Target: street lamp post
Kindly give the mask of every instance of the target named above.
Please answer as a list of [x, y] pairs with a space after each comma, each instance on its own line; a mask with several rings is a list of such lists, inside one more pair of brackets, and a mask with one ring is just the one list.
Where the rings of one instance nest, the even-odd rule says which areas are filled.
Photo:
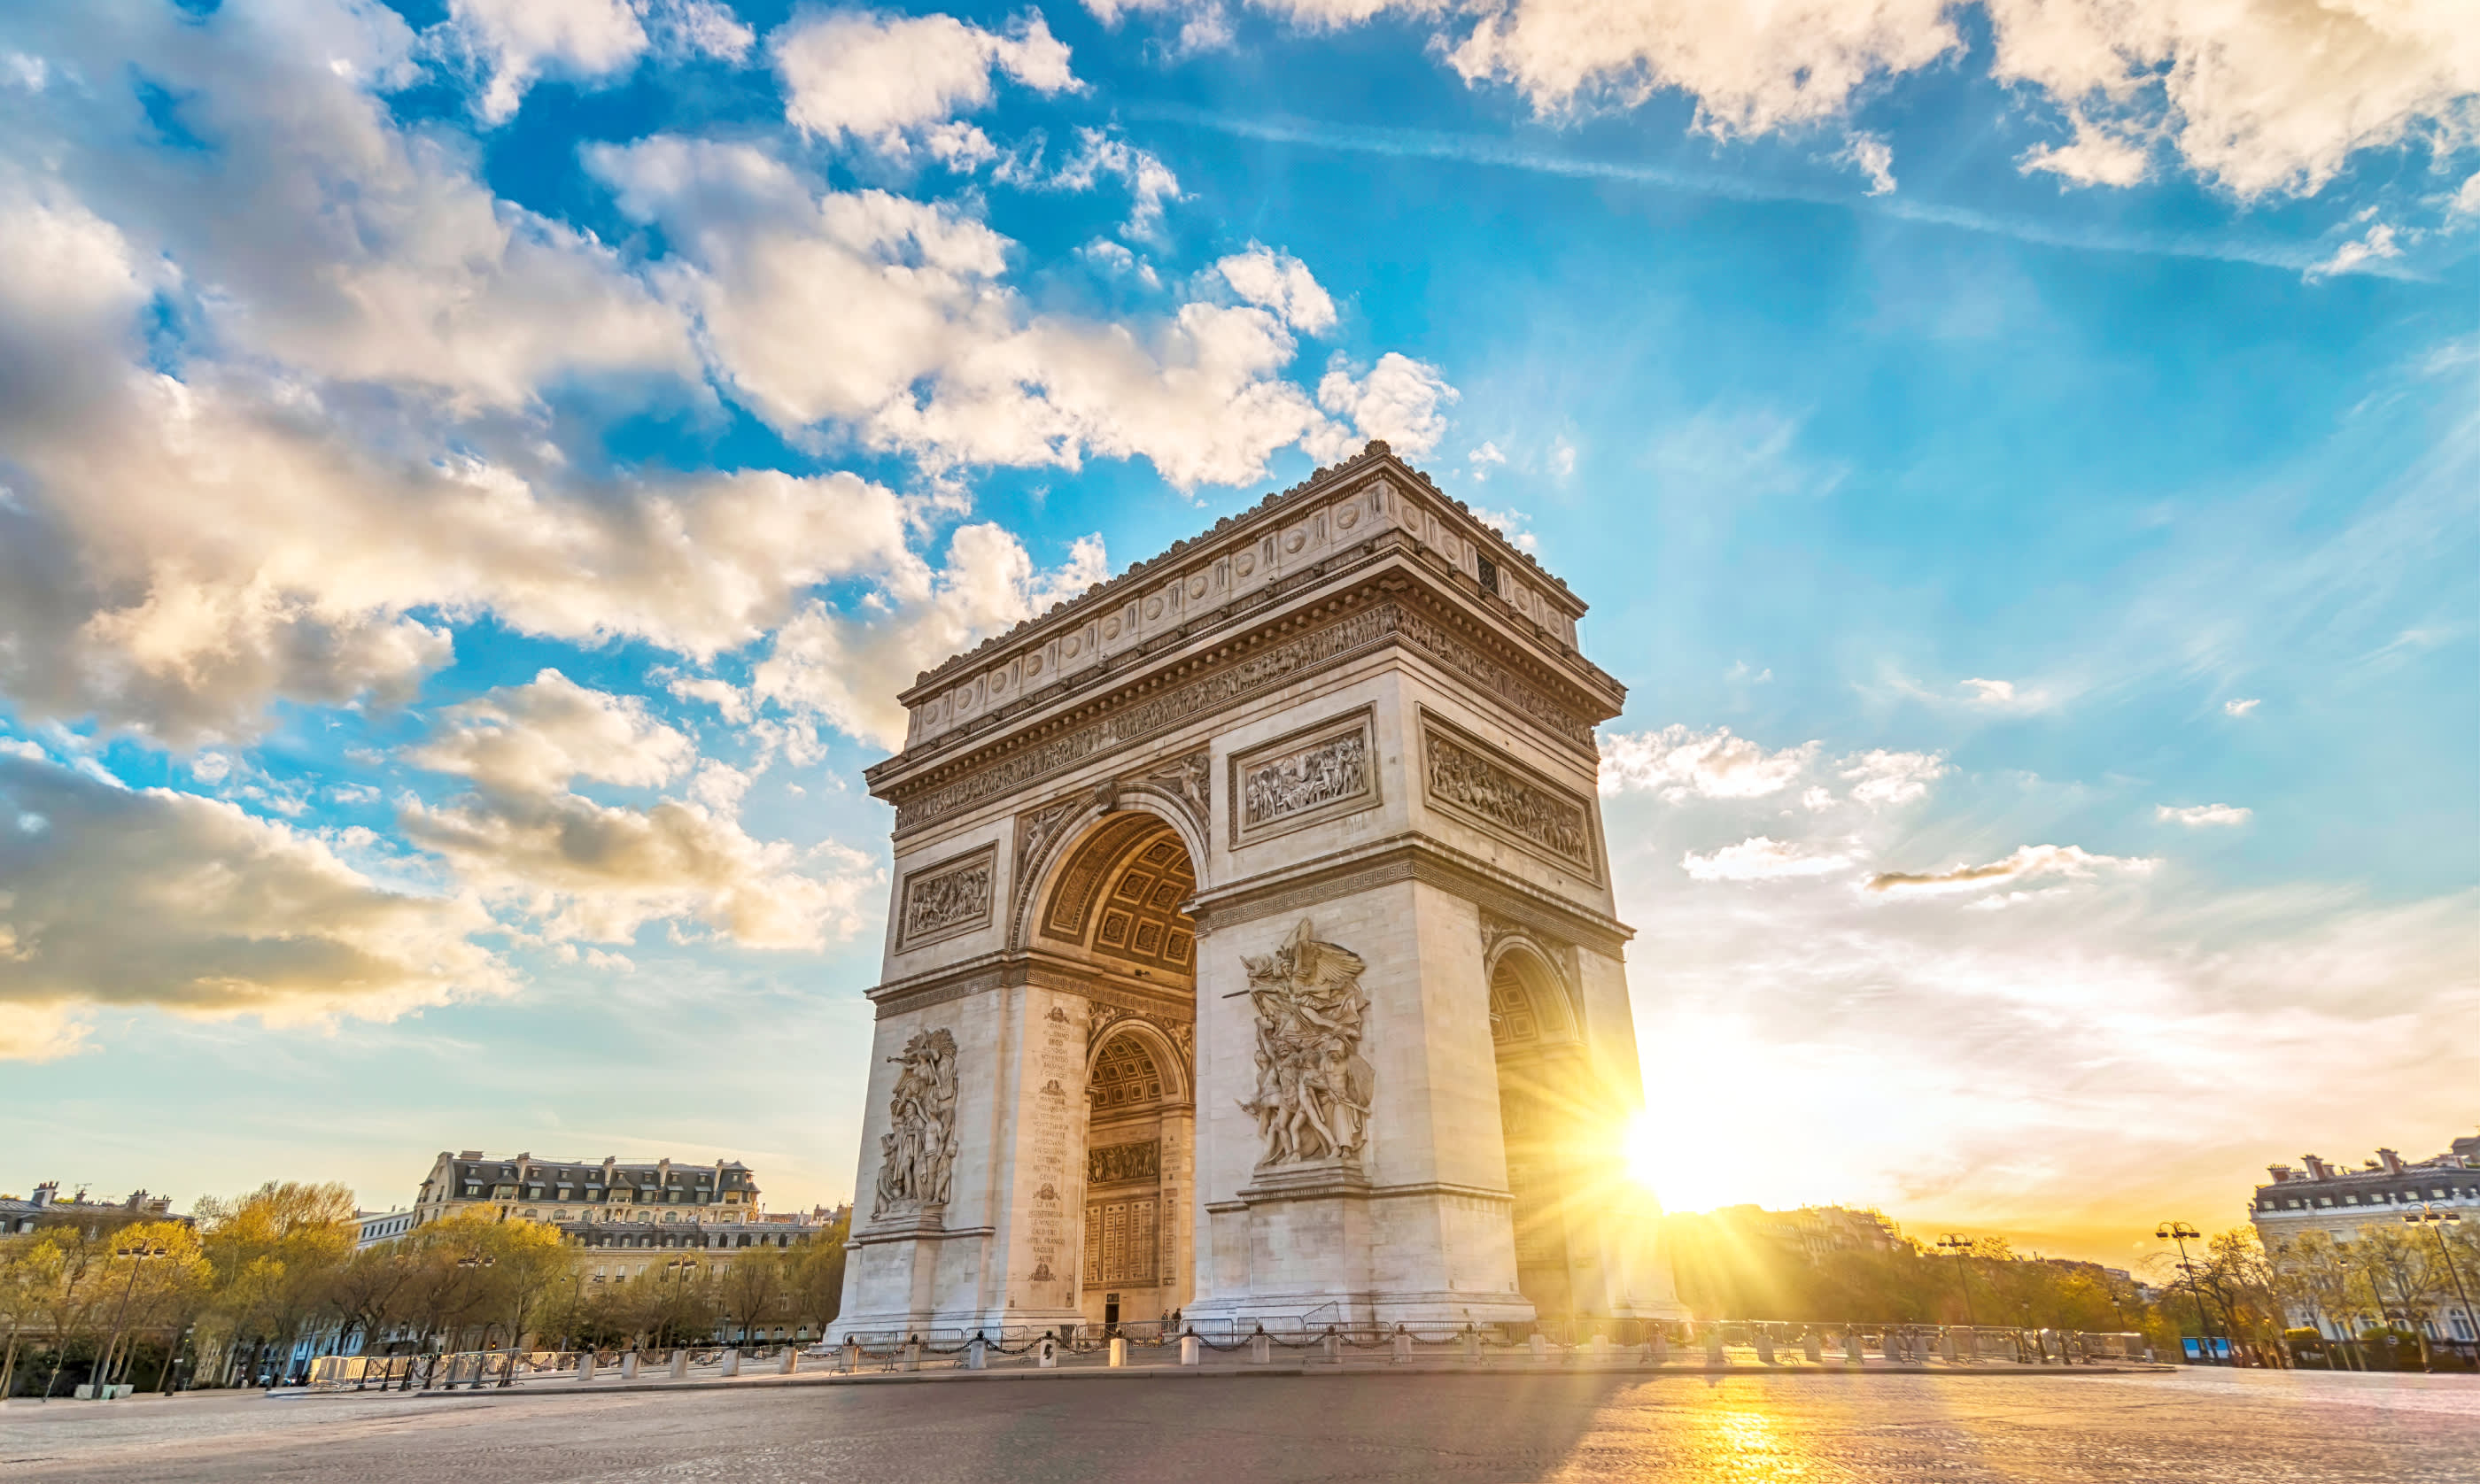
[[2187, 1258], [2184, 1249], [2184, 1240], [2202, 1238], [2202, 1232], [2183, 1221], [2173, 1220], [2162, 1223], [2157, 1230], [2157, 1240], [2171, 1240], [2177, 1244], [2182, 1269], [2187, 1276], [2196, 1307], [2200, 1329], [2200, 1349], [2207, 1352], [2205, 1358], [2209, 1360], [2209, 1322], [2202, 1295], [2202, 1288], [2196, 1277], [2194, 1267]]
[[1958, 1263], [1958, 1283], [1966, 1306], [1968, 1322], [1976, 1330], [1976, 1322], [1969, 1293], [1967, 1255], [1976, 1246], [1976, 1239], [1963, 1235], [1950, 1233], [1938, 1238], [1937, 1246], [1952, 1251]]
[[2403, 1218], [2406, 1223], [2428, 1226], [2440, 1248], [2462, 1308], [2467, 1327], [2472, 1329], [2475, 1340], [2480, 1340], [2480, 1317], [2475, 1317], [2449, 1244], [2443, 1233], [2435, 1223], [2447, 1222], [2459, 1224], [2462, 1218], [2459, 1212], [2439, 1210], [2423, 1202], [2417, 1214], [2405, 1214]]

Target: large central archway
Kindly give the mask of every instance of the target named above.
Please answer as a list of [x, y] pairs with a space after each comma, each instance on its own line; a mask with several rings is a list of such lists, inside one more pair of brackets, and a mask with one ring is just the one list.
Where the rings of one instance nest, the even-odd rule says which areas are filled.
[[1580, 1223], [1579, 1080], [1584, 1071], [1581, 1041], [1570, 1004], [1557, 968], [1530, 944], [1517, 943], [1502, 950], [1489, 966], [1488, 1005], [1510, 1189], [1518, 1291], [1534, 1305], [1538, 1320], [1557, 1331], [1571, 1323], [1581, 1310], [1570, 1232]]
[[1193, 1224], [1186, 1207], [1194, 1162], [1193, 1044], [1196, 927], [1180, 909], [1197, 889], [1195, 863], [1177, 829], [1150, 812], [1107, 813], [1066, 852], [1034, 915], [1036, 944], [1055, 962], [1069, 959], [1088, 977], [1090, 1011], [1083, 1146], [1084, 1191], [1074, 1210], [1080, 1219], [1078, 1306], [1088, 1323], [1100, 1328], [1150, 1323], [1181, 1307], [1189, 1294]]

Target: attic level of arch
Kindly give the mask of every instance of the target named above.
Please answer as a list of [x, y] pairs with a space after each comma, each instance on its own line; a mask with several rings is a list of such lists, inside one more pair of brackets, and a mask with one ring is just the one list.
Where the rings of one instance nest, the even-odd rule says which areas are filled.
[[1340, 664], [1392, 650], [1444, 671], [1450, 683], [1507, 721], [1584, 758], [1598, 758], [1593, 729], [1621, 711], [1626, 688], [1597, 672], [1598, 685], [1541, 664], [1538, 654], [1469, 602], [1447, 593], [1414, 563], [1393, 559], [1305, 603], [1265, 615], [1253, 627], [1194, 645], [1151, 671], [1114, 673], [1120, 684], [1078, 704], [1052, 706], [1055, 696], [1027, 697], [1027, 714], [1012, 729], [985, 728], [906, 751], [867, 770], [872, 795], [896, 806], [896, 838], [1002, 797], [1020, 797], [1113, 753], [1142, 755], [1146, 745], [1243, 702]]
[[[1392, 563], [1491, 620], [1510, 654], [1553, 688], [1577, 691], [1580, 710], [1607, 701], [1613, 715], [1625, 697], [1617, 682], [1577, 652], [1575, 625], [1586, 609], [1536, 565], [1513, 567], [1517, 554], [1496, 532], [1434, 492], [1408, 487], [1413, 472], [1389, 458], [1320, 494], [1318, 508], [1291, 508], [1239, 518], [1227, 532], [1200, 539], [1171, 571], [1140, 569], [934, 671], [901, 698], [910, 712], [906, 753], [871, 771], [873, 780], [988, 734], [1006, 721], [1119, 680], [1164, 654], [1253, 620], [1268, 607], [1340, 582], [1374, 564]], [[1143, 570], [1147, 583], [1124, 587]]]
[[[1119, 576], [1098, 583], [1046, 613], [1024, 621], [921, 673], [898, 700], [909, 705], [936, 683], [969, 673], [982, 657], [1001, 655], [1035, 632], [1104, 611], [1114, 604], [1143, 598], [1148, 587], [1164, 588], [1167, 573], [1175, 584], [1273, 526], [1302, 528], [1305, 537], [1281, 554], [1299, 554], [1311, 545], [1307, 532], [1322, 507], [1359, 495], [1368, 481], [1392, 472], [1404, 477], [1406, 503], [1420, 505], [1424, 495], [1436, 503], [1435, 514], [1470, 544], [1469, 566], [1478, 579], [1485, 567], [1513, 576], [1511, 584], [1528, 592], [1540, 588], [1540, 603], [1565, 620], [1562, 627], [1572, 643], [1572, 623], [1588, 610], [1564, 582], [1460, 500], [1438, 489], [1431, 475], [1395, 457], [1384, 440], [1372, 440], [1361, 452], [1335, 466], [1319, 468], [1305, 481], [1267, 496], [1249, 510], [1220, 519], [1209, 531], [1177, 542], [1155, 557], [1136, 562]], [[1501, 585], [1493, 581], [1484, 584], [1495, 593]], [[1277, 559], [1277, 550], [1269, 547], [1266, 557]]]

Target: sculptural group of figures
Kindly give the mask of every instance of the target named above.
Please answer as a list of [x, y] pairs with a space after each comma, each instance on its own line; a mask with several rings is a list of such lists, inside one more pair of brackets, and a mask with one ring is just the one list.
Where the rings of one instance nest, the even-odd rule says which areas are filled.
[[947, 1199], [953, 1161], [961, 1146], [955, 1131], [958, 1093], [956, 1042], [947, 1029], [918, 1033], [909, 1041], [902, 1056], [887, 1059], [902, 1067], [891, 1099], [891, 1129], [882, 1138], [882, 1159], [876, 1188], [878, 1213], [943, 1204]]
[[1364, 961], [1347, 949], [1318, 940], [1305, 918], [1274, 954], [1243, 959], [1256, 1020], [1256, 1092], [1239, 1105], [1258, 1120], [1269, 1164], [1357, 1157], [1364, 1142], [1375, 1071], [1358, 1053], [1367, 1000], [1358, 984]]

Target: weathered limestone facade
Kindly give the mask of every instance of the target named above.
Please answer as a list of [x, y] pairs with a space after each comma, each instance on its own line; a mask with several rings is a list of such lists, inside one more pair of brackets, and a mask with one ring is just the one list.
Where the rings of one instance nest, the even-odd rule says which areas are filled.
[[1581, 601], [1430, 481], [1375, 443], [1362, 454], [927, 674], [902, 698], [913, 718], [905, 751], [869, 771], [871, 792], [896, 806], [895, 875], [840, 1332], [994, 1333], [1168, 1316], [1205, 1325], [1525, 1323], [1537, 1317], [1651, 1318], [1679, 1312], [1649, 1241], [1651, 1200], [1621, 1176], [1617, 1141], [1642, 1088], [1596, 795], [1595, 726], [1619, 713], [1624, 690], [1575, 651]]

